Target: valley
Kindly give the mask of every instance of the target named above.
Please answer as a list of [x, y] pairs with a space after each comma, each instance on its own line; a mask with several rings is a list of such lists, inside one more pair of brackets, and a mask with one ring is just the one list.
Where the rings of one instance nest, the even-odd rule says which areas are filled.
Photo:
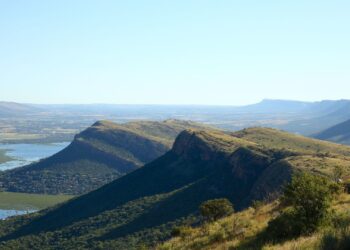
[[0, 205], [0, 209], [5, 210], [39, 210], [47, 208], [63, 202], [73, 198], [73, 196], [65, 195], [43, 195], [35, 194], [7, 192], [0, 192], [0, 198], [1, 202]]
[[32, 213], [42, 209], [44, 209], [66, 201], [74, 197], [73, 196], [63, 195], [42, 195], [22, 193], [18, 193], [2, 192], [0, 190], [0, 220], [5, 219], [8, 217], [17, 215]]

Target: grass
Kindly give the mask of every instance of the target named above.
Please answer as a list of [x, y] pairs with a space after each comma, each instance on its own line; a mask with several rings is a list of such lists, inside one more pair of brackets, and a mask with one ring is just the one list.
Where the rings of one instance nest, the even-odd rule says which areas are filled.
[[322, 141], [301, 136], [289, 133], [274, 129], [268, 128], [249, 128], [236, 132], [234, 132], [233, 135], [238, 137], [249, 141], [254, 142], [262, 146], [270, 148], [283, 149], [299, 153], [306, 154], [316, 154], [321, 153], [334, 154], [346, 156], [350, 156], [350, 147], [329, 142]]
[[68, 200], [74, 196], [66, 195], [44, 195], [32, 194], [22, 193], [4, 192], [0, 192], [0, 209], [17, 210], [36, 209], [40, 210], [57, 204]]
[[326, 228], [312, 235], [286, 241], [281, 243], [263, 242], [259, 240], [259, 236], [263, 233], [269, 221], [278, 215], [278, 203], [276, 202], [261, 206], [257, 208], [249, 208], [243, 211], [222, 219], [216, 222], [202, 225], [198, 227], [189, 228], [181, 235], [173, 238], [157, 247], [158, 250], [194, 250], [249, 249], [276, 250], [302, 250], [313, 249], [317, 250], [340, 249], [350, 249], [350, 217], [349, 215], [350, 195], [343, 194], [333, 203], [332, 208], [336, 216], [338, 222], [335, 222], [334, 226]]
[[335, 167], [340, 167], [344, 170], [344, 175], [346, 176], [350, 175], [350, 158], [345, 156], [339, 156], [335, 155], [330, 157], [319, 157], [311, 155], [306, 155], [302, 156], [296, 156], [287, 158], [286, 161], [294, 167], [303, 170], [307, 170], [311, 172], [320, 174], [328, 176], [332, 176]]

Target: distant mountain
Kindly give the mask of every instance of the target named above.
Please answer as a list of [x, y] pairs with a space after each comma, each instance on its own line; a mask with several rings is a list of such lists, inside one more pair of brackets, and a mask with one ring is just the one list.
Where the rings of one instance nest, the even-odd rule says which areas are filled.
[[316, 174], [330, 175], [335, 166], [343, 167], [347, 175], [350, 170], [350, 147], [339, 145], [298, 136], [272, 129], [252, 128], [230, 134], [211, 130], [186, 130], [178, 136], [172, 149], [162, 157], [94, 191], [70, 201], [55, 208], [25, 217], [16, 218], [0, 223], [0, 241], [5, 249], [30, 247], [34, 249], [56, 248], [71, 249], [136, 249], [157, 243], [169, 237], [172, 227], [184, 223], [193, 223], [197, 221], [198, 207], [202, 202], [210, 199], [226, 197], [232, 201], [236, 210], [245, 209], [252, 201], [276, 196], [285, 182], [289, 181], [294, 171], [308, 171]]
[[59, 194], [57, 193], [74, 194], [79, 194], [87, 192], [97, 188], [117, 178], [138, 168], [162, 155], [170, 149], [177, 135], [182, 131], [189, 128], [199, 128], [204, 126], [191, 122], [175, 120], [168, 120], [163, 122], [140, 121], [123, 124], [118, 124], [106, 121], [101, 121], [97, 122], [92, 126], [75, 136], [74, 140], [67, 148], [52, 156], [30, 165], [0, 173], [0, 187], [8, 191], [17, 192], [40, 193]]
[[294, 101], [286, 100], [264, 99], [264, 100], [258, 103], [250, 105], [239, 107], [237, 109], [242, 112], [263, 113], [279, 113], [283, 112], [294, 113], [302, 112], [313, 105], [314, 104], [310, 102]]
[[[67, 138], [67, 134], [71, 131], [79, 130], [98, 119], [105, 119], [120, 122], [128, 122], [137, 119], [155, 120], [159, 121], [169, 119], [173, 119], [192, 120], [200, 123], [209, 124], [227, 130], [232, 130], [236, 131], [244, 128], [256, 126], [271, 127], [309, 136], [313, 134], [318, 133], [332, 126], [350, 119], [350, 100], [328, 100], [316, 102], [308, 102], [266, 99], [258, 103], [244, 106], [226, 106], [184, 105], [125, 105], [103, 104], [69, 105], [37, 105], [31, 104], [30, 108], [44, 110], [39, 114], [36, 113], [35, 119], [30, 117], [23, 121], [20, 116], [16, 119], [10, 121], [6, 119], [4, 124], [0, 124], [4, 127], [12, 127], [25, 133], [37, 134], [44, 141], [52, 141], [52, 138]], [[49, 139], [44, 139], [42, 127], [47, 128], [45, 133], [49, 133]], [[54, 135], [46, 131], [50, 131], [60, 128]], [[66, 129], [68, 131], [57, 136], [62, 129]]]
[[[281, 124], [273, 124], [273, 119], [270, 126], [292, 132], [310, 136], [311, 135], [322, 131], [341, 122], [343, 122], [350, 119], [350, 100], [339, 100], [333, 101], [329, 100], [325, 100], [325, 101], [306, 103], [304, 108], [294, 111], [294, 117], [284, 118], [283, 114], [279, 117], [282, 122], [285, 118], [287, 120]], [[283, 107], [282, 103], [279, 104]]]
[[331, 141], [343, 144], [349, 144], [350, 146], [350, 120], [346, 120], [348, 121], [343, 122], [325, 130], [317, 134], [313, 136], [318, 139]]
[[30, 105], [23, 104], [12, 102], [6, 102], [0, 101], [0, 116], [6, 116], [23, 115], [27, 114], [34, 113], [41, 111], [41, 108], [39, 107], [34, 107]]

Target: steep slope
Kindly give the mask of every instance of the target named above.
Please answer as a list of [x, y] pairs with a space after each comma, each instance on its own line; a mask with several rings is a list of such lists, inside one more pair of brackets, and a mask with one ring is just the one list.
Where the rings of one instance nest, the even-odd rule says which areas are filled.
[[172, 149], [163, 156], [141, 168], [98, 189], [55, 208], [32, 215], [27, 219], [15, 219], [3, 222], [0, 227], [4, 229], [2, 241], [5, 247], [30, 247], [36, 249], [59, 246], [65, 248], [74, 248], [133, 249], [141, 244], [154, 244], [170, 236], [171, 227], [185, 221], [192, 223], [196, 221], [197, 209], [202, 202], [209, 199], [225, 197], [231, 200], [237, 210], [246, 208], [252, 200], [269, 198], [271, 194], [279, 192], [282, 184], [289, 180], [293, 171], [309, 171], [316, 174], [327, 175], [341, 162], [345, 172], [350, 173], [350, 148], [348, 147], [306, 138], [271, 129], [253, 128], [230, 134], [216, 131], [194, 130], [186, 130], [178, 136]]
[[183, 130], [187, 128], [192, 128], [201, 127], [201, 125], [185, 121], [168, 120], [163, 122], [158, 122], [142, 121], [123, 124], [118, 124], [106, 121], [97, 122], [92, 126], [77, 135], [71, 144], [59, 153], [31, 165], [5, 172], [0, 177], [0, 187], [6, 190], [14, 192], [46, 193], [55, 194], [59, 193], [74, 194], [79, 194], [87, 192], [97, 188], [125, 174], [138, 168], [162, 155], [169, 150], [176, 136]]
[[346, 120], [348, 121], [343, 122], [325, 130], [315, 135], [313, 136], [318, 139], [331, 141], [343, 144], [350, 144], [350, 120]]

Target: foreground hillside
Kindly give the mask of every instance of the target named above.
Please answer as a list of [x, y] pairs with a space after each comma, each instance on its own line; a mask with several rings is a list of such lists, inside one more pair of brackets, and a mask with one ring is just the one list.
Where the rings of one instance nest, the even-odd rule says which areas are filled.
[[346, 120], [348, 121], [343, 122], [332, 127], [320, 133], [315, 135], [315, 138], [319, 138], [318, 139], [331, 141], [343, 144], [350, 144], [350, 120]]
[[249, 208], [245, 210], [211, 223], [204, 224], [196, 227], [184, 227], [180, 235], [158, 246], [156, 250], [215, 250], [232, 249], [243, 250], [252, 249], [275, 250], [307, 250], [311, 249], [316, 250], [345, 250], [350, 248], [350, 229], [349, 214], [350, 195], [343, 194], [333, 202], [331, 209], [334, 211], [333, 217], [338, 219], [339, 222], [333, 227], [327, 227], [310, 235], [282, 241], [278, 242], [266, 242], [259, 240], [259, 236], [262, 235], [267, 228], [269, 222], [277, 216], [280, 210], [278, 201], [271, 203]]
[[236, 210], [240, 211], [250, 206], [254, 200], [270, 200], [278, 195], [282, 185], [289, 181], [294, 172], [305, 171], [329, 177], [336, 167], [341, 167], [346, 175], [350, 171], [350, 148], [348, 147], [298, 136], [272, 129], [254, 128], [244, 130], [231, 134], [209, 130], [186, 130], [178, 136], [172, 149], [163, 156], [139, 169], [104, 186], [99, 189], [72, 200], [55, 208], [25, 217], [11, 219], [0, 224], [3, 248], [20, 248], [43, 249], [47, 248], [86, 249], [134, 249], [144, 245], [154, 245], [165, 239], [169, 238], [173, 227], [185, 223], [192, 224], [198, 222], [198, 207], [204, 201], [217, 198], [228, 198], [234, 205]]
[[79, 194], [87, 192], [97, 188], [117, 178], [138, 168], [162, 155], [169, 150], [176, 136], [183, 130], [189, 128], [197, 128], [202, 126], [190, 122], [174, 120], [169, 120], [162, 122], [154, 122], [142, 121], [123, 124], [118, 124], [106, 121], [97, 122], [92, 126], [75, 136], [73, 142], [66, 148], [53, 156], [30, 165], [5, 172], [0, 177], [0, 187], [8, 191], [15, 192], [44, 193], [55, 194], [63, 193], [68, 194]]

